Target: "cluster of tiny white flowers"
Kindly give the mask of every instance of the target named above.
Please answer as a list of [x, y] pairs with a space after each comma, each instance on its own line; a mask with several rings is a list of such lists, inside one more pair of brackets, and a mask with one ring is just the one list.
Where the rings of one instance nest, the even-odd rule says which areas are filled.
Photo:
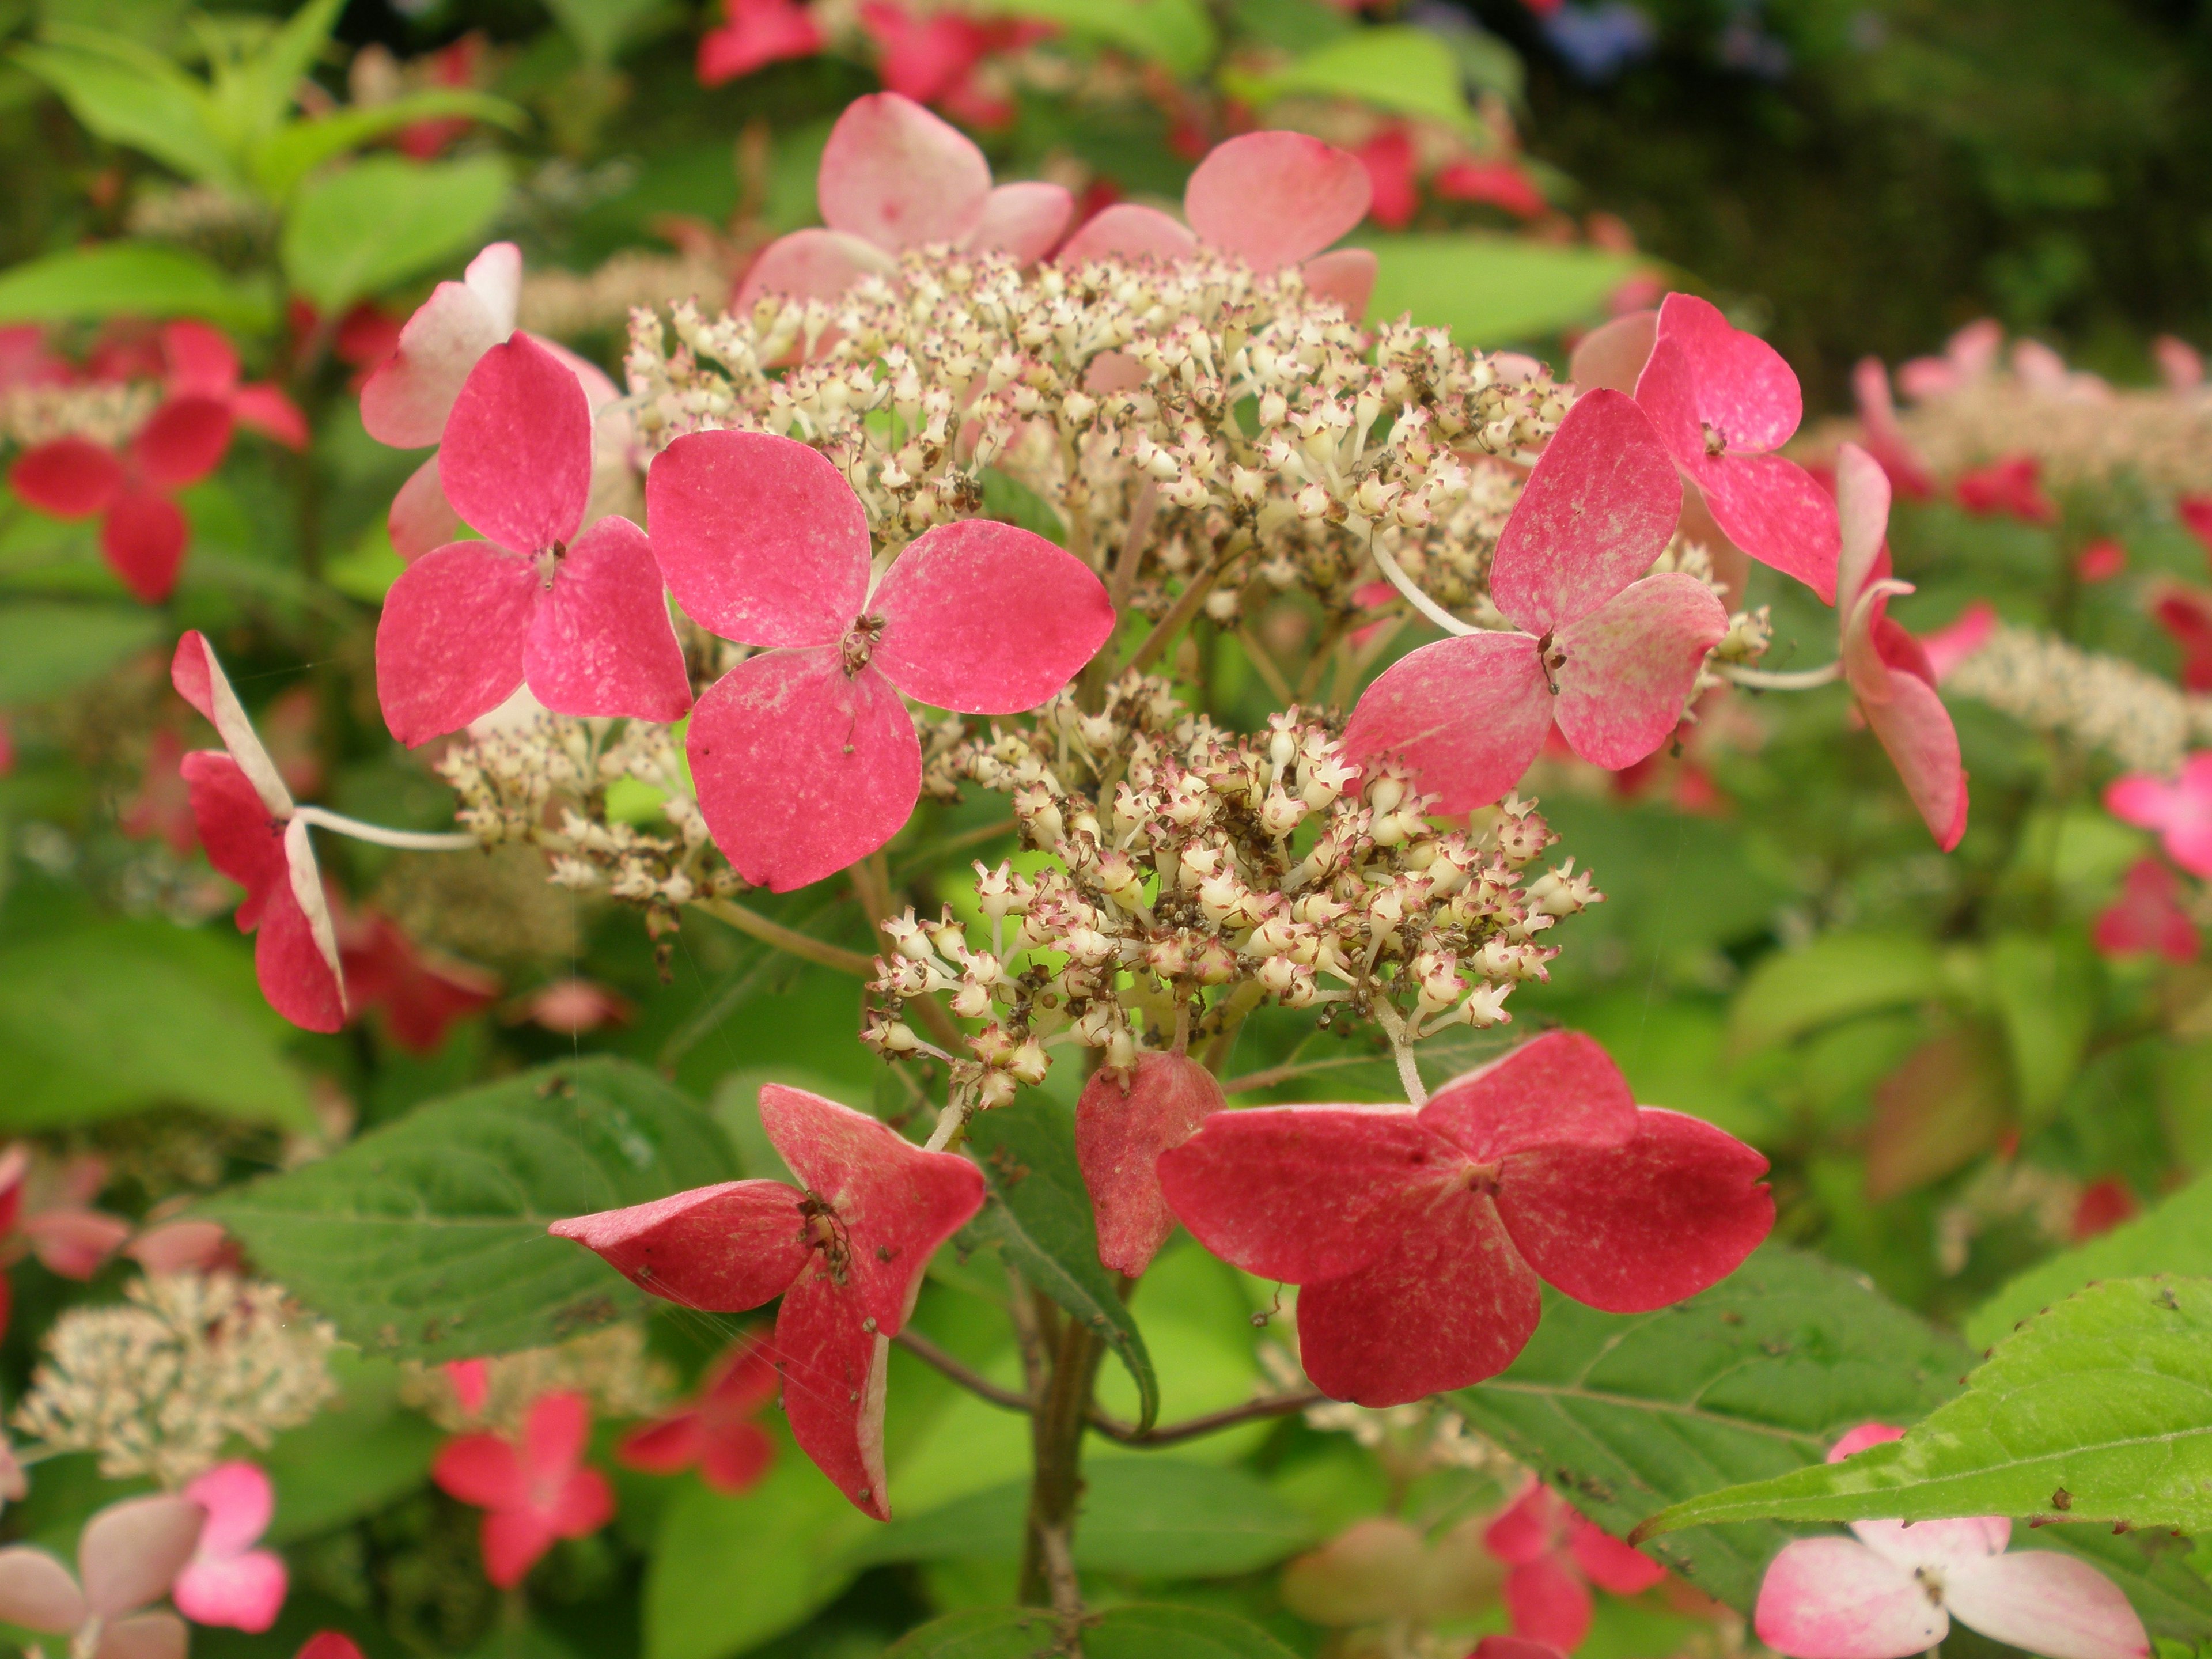
[[160, 389], [149, 381], [101, 382], [61, 385], [26, 384], [0, 389], [0, 441], [30, 447], [68, 436], [79, 436], [112, 448], [124, 443], [143, 426], [161, 401]]
[[512, 1435], [520, 1431], [534, 1402], [550, 1392], [574, 1392], [588, 1397], [597, 1415], [617, 1419], [649, 1418], [667, 1407], [676, 1384], [672, 1368], [648, 1354], [644, 1329], [635, 1323], [617, 1323], [580, 1334], [558, 1344], [483, 1358], [485, 1387], [482, 1401], [473, 1412], [465, 1407], [447, 1368], [408, 1362], [403, 1369], [399, 1398], [449, 1432], [489, 1430]]

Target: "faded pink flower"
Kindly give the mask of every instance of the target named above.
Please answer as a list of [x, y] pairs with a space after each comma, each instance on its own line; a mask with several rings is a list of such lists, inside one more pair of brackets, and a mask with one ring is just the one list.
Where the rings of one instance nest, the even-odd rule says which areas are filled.
[[1571, 1652], [1588, 1635], [1595, 1609], [1589, 1584], [1621, 1597], [1638, 1595], [1664, 1577], [1664, 1568], [1575, 1511], [1540, 1480], [1532, 1478], [1516, 1500], [1489, 1523], [1482, 1540], [1488, 1553], [1510, 1568], [1503, 1591], [1514, 1635]]
[[1917, 638], [1939, 684], [1981, 649], [1991, 635], [1999, 621], [1996, 609], [1986, 601], [1977, 600], [1968, 605], [1953, 622]]
[[519, 1438], [513, 1441], [488, 1431], [458, 1437], [443, 1446], [432, 1466], [432, 1480], [447, 1495], [487, 1511], [481, 1523], [480, 1541], [487, 1577], [499, 1589], [515, 1587], [558, 1540], [581, 1538], [604, 1527], [615, 1513], [615, 1494], [603, 1474], [583, 1462], [590, 1432], [591, 1405], [582, 1394], [555, 1391], [534, 1401]]
[[1607, 769], [1624, 769], [1660, 748], [1677, 725], [1705, 655], [1727, 632], [1726, 610], [1705, 584], [1682, 573], [1644, 574], [1668, 544], [1680, 510], [1681, 492], [1673, 464], [1638, 403], [1617, 392], [1601, 389], [1579, 398], [1540, 458], [1498, 541], [1491, 571], [1492, 599], [1522, 632], [1469, 632], [1419, 647], [1391, 666], [1364, 692], [1344, 734], [1347, 753], [1363, 764], [1391, 757], [1407, 766], [1442, 813], [1462, 813], [1502, 797], [1536, 757], [1554, 720], [1577, 756]]
[[2108, 811], [2125, 823], [2160, 833], [2166, 853], [2180, 867], [2201, 878], [2212, 878], [2212, 750], [2201, 750], [2187, 757], [2176, 777], [2169, 779], [2144, 772], [2125, 775], [2109, 786], [2104, 799]]
[[[702, 814], [715, 840], [746, 881], [783, 892], [837, 872], [883, 845], [903, 825], [920, 794], [921, 750], [902, 696], [961, 713], [1000, 714], [1033, 708], [1060, 690], [1110, 636], [1115, 618], [1103, 584], [1084, 563], [1034, 532], [975, 519], [933, 526], [909, 544], [878, 581], [872, 580], [870, 538], [864, 506], [832, 461], [795, 441], [760, 432], [714, 431], [680, 436], [653, 461], [647, 490], [660, 568], [688, 617], [722, 637], [774, 648], [741, 661], [702, 696], [690, 724], [686, 747]], [[1006, 606], [1018, 605], [1022, 625], [1007, 627]]]
[[2161, 378], [2168, 390], [2178, 394], [2193, 393], [2203, 386], [2206, 377], [2203, 356], [2194, 347], [2177, 337], [2168, 334], [2157, 337], [2151, 349]]
[[562, 714], [673, 720], [690, 708], [690, 683], [647, 535], [625, 517], [606, 516], [583, 532], [592, 483], [592, 422], [586, 398], [573, 372], [529, 337], [520, 334], [485, 352], [469, 372], [446, 423], [438, 465], [447, 498], [486, 540], [452, 541], [410, 562], [388, 592], [376, 635], [379, 701], [393, 736], [414, 747], [493, 711], [523, 684], [546, 707]]
[[[1766, 1571], [1754, 1612], [1755, 1633], [1769, 1646], [1792, 1659], [1899, 1659], [1932, 1649], [1947, 1637], [1954, 1617], [1981, 1634], [2050, 1659], [2143, 1659], [2151, 1651], [2148, 1634], [2123, 1591], [2081, 1558], [2047, 1549], [2007, 1553], [2012, 1523], [2001, 1516], [1915, 1522], [1875, 1520], [1850, 1522], [1853, 1537], [1830, 1535], [1796, 1540], [1783, 1549]], [[1901, 1438], [1900, 1429], [1870, 1423], [1843, 1437], [1827, 1455], [1832, 1463], [1874, 1444]]]
[[2110, 957], [2153, 953], [2179, 963], [2194, 960], [2202, 946], [2198, 930], [2179, 902], [2181, 885], [2172, 870], [2154, 856], [2137, 859], [2126, 872], [2120, 894], [2096, 919], [2092, 939], [2098, 951]]
[[2054, 525], [2060, 517], [2059, 509], [2040, 486], [2040, 461], [2032, 455], [2018, 455], [1999, 460], [1959, 477], [1954, 489], [1959, 506], [1978, 517], [2011, 517], [2034, 525]]
[[1207, 1069], [1184, 1053], [1153, 1051], [1141, 1054], [1127, 1073], [1101, 1067], [1085, 1084], [1075, 1111], [1078, 1161], [1096, 1213], [1098, 1254], [1103, 1265], [1133, 1278], [1141, 1274], [1173, 1231], [1176, 1221], [1160, 1187], [1156, 1167], [1159, 1153], [1188, 1139], [1211, 1115], [1225, 1105], [1218, 1082]]
[[1006, 252], [1026, 265], [1042, 257], [1059, 240], [1073, 208], [1065, 187], [1039, 181], [993, 185], [988, 163], [973, 141], [909, 98], [887, 91], [858, 99], [840, 117], [824, 149], [817, 178], [817, 203], [825, 227], [795, 230], [768, 246], [746, 273], [735, 304], [741, 310], [763, 292], [831, 299], [866, 275], [890, 273], [901, 252], [929, 244]]
[[2070, 401], [2099, 403], [2110, 402], [2114, 395], [2109, 382], [2089, 372], [2072, 370], [2058, 352], [2038, 341], [2026, 337], [2014, 343], [2011, 362], [2016, 378], [2028, 389], [2041, 395]]
[[1995, 319], [1984, 318], [1965, 325], [1950, 337], [1944, 356], [1914, 358], [1900, 366], [1897, 380], [1903, 395], [1916, 403], [1942, 396], [1986, 379], [1995, 368], [2003, 344], [2003, 329]]
[[1551, 206], [1540, 188], [1517, 162], [1506, 157], [1481, 160], [1463, 157], [1449, 162], [1438, 170], [1431, 184], [1436, 194], [1443, 199], [1495, 206], [1517, 217], [1532, 220], [1541, 217]]
[[697, 52], [696, 75], [701, 86], [713, 87], [750, 74], [775, 61], [811, 56], [822, 50], [826, 39], [805, 7], [793, 0], [723, 0], [725, 21], [702, 36]]
[[172, 1613], [142, 1611], [164, 1595], [193, 1553], [208, 1511], [188, 1496], [157, 1495], [123, 1500], [100, 1510], [86, 1522], [79, 1538], [77, 1575], [43, 1548], [19, 1544], [0, 1551], [0, 1620], [33, 1631], [74, 1638], [68, 1650], [86, 1659], [185, 1659], [189, 1639], [187, 1626]]
[[270, 1628], [287, 1596], [289, 1580], [283, 1559], [272, 1551], [253, 1548], [273, 1517], [274, 1492], [266, 1473], [249, 1461], [222, 1462], [188, 1483], [182, 1495], [205, 1508], [207, 1517], [193, 1556], [176, 1577], [171, 1595], [179, 1611], [195, 1623], [258, 1632]]
[[891, 0], [864, 0], [860, 14], [861, 27], [878, 50], [878, 73], [887, 90], [921, 103], [938, 106], [961, 120], [981, 128], [1001, 127], [1013, 118], [1015, 109], [1004, 96], [990, 89], [975, 71], [994, 54], [1017, 49], [1051, 32], [1050, 26], [1016, 18], [977, 16], [951, 7], [937, 7], [918, 14]]
[[774, 1437], [754, 1419], [776, 1398], [780, 1382], [772, 1345], [759, 1332], [744, 1336], [713, 1365], [691, 1403], [625, 1434], [615, 1455], [623, 1466], [652, 1474], [672, 1474], [696, 1467], [704, 1482], [717, 1491], [738, 1494], [758, 1484], [772, 1465], [776, 1449]]
[[[97, 1156], [76, 1156], [34, 1172], [27, 1147], [10, 1143], [0, 1155], [0, 1263], [13, 1263], [27, 1251], [57, 1276], [81, 1281], [89, 1279], [105, 1261], [131, 1237], [131, 1224], [121, 1218], [94, 1208], [92, 1202], [107, 1182], [107, 1164]], [[9, 1307], [7, 1280], [0, 1276], [0, 1331], [4, 1331]]]

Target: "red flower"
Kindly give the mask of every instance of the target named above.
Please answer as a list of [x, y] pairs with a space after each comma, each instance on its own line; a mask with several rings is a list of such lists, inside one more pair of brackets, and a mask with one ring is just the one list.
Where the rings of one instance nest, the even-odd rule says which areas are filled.
[[1104, 1067], [1093, 1073], [1082, 1091], [1075, 1113], [1077, 1151], [1084, 1180], [1096, 1212], [1099, 1258], [1103, 1265], [1133, 1278], [1142, 1273], [1173, 1230], [1176, 1221], [1160, 1187], [1156, 1168], [1158, 1154], [1183, 1142], [1225, 1102], [1212, 1073], [1182, 1053], [1142, 1053], [1127, 1076]]
[[2077, 556], [2075, 564], [2077, 576], [2083, 583], [2093, 584], [2111, 580], [2124, 574], [2127, 567], [2127, 557], [2124, 547], [2116, 540], [2107, 538], [2099, 539], [2084, 547]]
[[2159, 582], [2153, 590], [2152, 610], [2153, 617], [2173, 640], [2184, 656], [2179, 677], [2185, 688], [2192, 691], [2212, 690], [2212, 593], [2177, 582]]
[[655, 1474], [672, 1474], [696, 1466], [707, 1484], [722, 1492], [740, 1493], [757, 1485], [774, 1462], [775, 1441], [753, 1419], [775, 1399], [780, 1384], [773, 1350], [765, 1339], [756, 1334], [744, 1338], [715, 1365], [691, 1406], [631, 1431], [620, 1443], [616, 1456], [626, 1467]]
[[1437, 194], [1445, 199], [1493, 205], [1524, 219], [1539, 218], [1549, 210], [1546, 198], [1521, 167], [1509, 159], [1477, 160], [1463, 158], [1451, 161], [1437, 172], [1432, 185]]
[[2123, 775], [2108, 787], [2105, 799], [2106, 808], [2125, 823], [2160, 833], [2166, 854], [2182, 868], [2201, 878], [2212, 878], [2212, 751], [2199, 751], [2187, 757], [2176, 777], [2170, 780], [2143, 772]]
[[2042, 491], [2039, 482], [2040, 462], [2033, 456], [2023, 455], [2003, 459], [1960, 477], [1954, 489], [1960, 506], [1978, 517], [2012, 516], [2031, 524], [2049, 525], [2058, 520], [2058, 508]]
[[2209, 553], [2212, 555], [2212, 496], [2184, 495], [2177, 498], [2174, 504], [2176, 514], [2181, 523]]
[[2095, 949], [2108, 957], [2153, 953], [2175, 962], [2193, 961], [2202, 945], [2197, 928], [2179, 902], [2180, 884], [2170, 868], [2153, 856], [2138, 859], [2126, 872], [2119, 896], [2096, 919], [2093, 936]]
[[889, 1340], [903, 1327], [933, 1251], [977, 1212], [985, 1197], [981, 1171], [963, 1157], [915, 1147], [878, 1120], [798, 1090], [769, 1084], [760, 1091], [760, 1114], [769, 1139], [805, 1185], [804, 1190], [772, 1180], [749, 1180], [701, 1188], [650, 1203], [555, 1223], [549, 1231], [585, 1244], [647, 1291], [702, 1311], [743, 1312], [781, 1295], [773, 1339], [787, 1416], [797, 1443], [859, 1508], [879, 1519], [890, 1518], [883, 1455], [884, 1393]]
[[823, 49], [825, 37], [804, 6], [790, 0], [724, 0], [725, 23], [709, 31], [700, 40], [696, 71], [701, 86], [713, 87], [749, 74], [775, 61], [811, 56]]
[[988, 90], [975, 73], [980, 64], [995, 53], [1018, 49], [1051, 31], [1034, 22], [981, 19], [947, 7], [917, 16], [893, 0], [866, 0], [860, 9], [860, 25], [879, 50], [878, 72], [887, 90], [921, 103], [939, 105], [971, 125], [987, 128], [1004, 125], [1015, 113], [1005, 99]]
[[615, 1495], [604, 1476], [582, 1461], [590, 1430], [590, 1403], [581, 1394], [556, 1391], [534, 1401], [518, 1442], [489, 1432], [458, 1437], [441, 1448], [431, 1471], [434, 1482], [452, 1498], [486, 1510], [479, 1533], [486, 1573], [493, 1584], [502, 1589], [516, 1586], [557, 1540], [585, 1537], [605, 1524], [615, 1513]]
[[1639, 1594], [1663, 1578], [1665, 1569], [1577, 1514], [1540, 1480], [1532, 1480], [1516, 1501], [1492, 1521], [1484, 1534], [1485, 1547], [1510, 1568], [1504, 1591], [1514, 1635], [1571, 1651], [1588, 1633], [1595, 1611], [1589, 1583], [1622, 1597]]
[[1761, 1155], [1698, 1119], [1636, 1103], [1617, 1066], [1588, 1036], [1549, 1032], [1447, 1086], [1423, 1108], [1334, 1105], [1273, 1107], [1214, 1114], [1194, 1138], [1158, 1158], [1158, 1174], [1171, 1209], [1206, 1248], [1251, 1273], [1302, 1285], [1296, 1317], [1305, 1373], [1328, 1395], [1376, 1408], [1407, 1402], [1495, 1376], [1526, 1346], [1540, 1319], [1539, 1279], [1589, 1305], [1613, 1312], [1652, 1311], [1693, 1294], [1729, 1274], [1769, 1232], [1774, 1212]]
[[1414, 146], [1406, 128], [1394, 125], [1385, 128], [1352, 153], [1367, 173], [1370, 191], [1368, 216], [1388, 230], [1401, 230], [1413, 219], [1419, 205]]
[[2077, 1245], [2109, 1231], [2138, 1214], [2140, 1207], [2131, 1189], [2122, 1177], [2109, 1174], [2087, 1184], [2079, 1194], [2070, 1226], [2069, 1241]]
[[325, 1631], [316, 1633], [307, 1641], [295, 1656], [295, 1659], [364, 1659], [360, 1649], [349, 1638], [337, 1631]]
[[[722, 430], [680, 436], [653, 460], [646, 490], [661, 570], [689, 617], [724, 638], [776, 648], [744, 659], [702, 696], [690, 721], [686, 746], [705, 823], [745, 880], [783, 892], [838, 871], [886, 843], [907, 820], [920, 793], [921, 750], [902, 696], [967, 714], [1005, 714], [1034, 708], [1060, 690], [1111, 635], [1115, 615], [1100, 579], [1079, 561], [1033, 532], [981, 519], [939, 525], [914, 540], [871, 592], [870, 538], [863, 505], [836, 465], [815, 450], [780, 435]], [[1019, 600], [1023, 627], [1006, 629], [1000, 606]]]
[[341, 923], [338, 931], [342, 969], [356, 1011], [380, 1006], [391, 1038], [409, 1053], [428, 1055], [441, 1048], [448, 1027], [489, 1006], [500, 992], [499, 977], [482, 969], [421, 951], [393, 920], [380, 912], [370, 911]]

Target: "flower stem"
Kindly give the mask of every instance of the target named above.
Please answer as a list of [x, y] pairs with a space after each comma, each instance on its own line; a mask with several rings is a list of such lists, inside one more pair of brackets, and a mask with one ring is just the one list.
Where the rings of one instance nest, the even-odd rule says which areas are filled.
[[1818, 668], [1791, 672], [1772, 672], [1727, 664], [1714, 665], [1719, 672], [1733, 682], [1753, 689], [1782, 690], [1810, 690], [1838, 681], [1842, 676], [1842, 663], [1839, 659]]
[[694, 905], [747, 934], [808, 961], [863, 978], [872, 977], [875, 971], [874, 958], [813, 939], [726, 898], [701, 897], [692, 901]]
[[312, 805], [301, 805], [295, 807], [293, 816], [300, 821], [368, 843], [404, 850], [428, 851], [474, 850], [483, 845], [471, 832], [426, 832], [396, 830], [377, 825]]
[[1465, 636], [1476, 635], [1485, 631], [1453, 616], [1419, 588], [1383, 545], [1370, 536], [1368, 546], [1382, 573], [1419, 611], [1449, 634]]

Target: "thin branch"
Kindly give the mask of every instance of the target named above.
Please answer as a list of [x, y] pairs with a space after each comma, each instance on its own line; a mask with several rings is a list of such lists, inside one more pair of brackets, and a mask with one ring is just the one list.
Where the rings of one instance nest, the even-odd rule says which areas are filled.
[[806, 960], [865, 979], [873, 977], [876, 971], [873, 957], [828, 944], [796, 931], [726, 898], [702, 897], [691, 901], [694, 906], [749, 935]]
[[1248, 625], [1240, 624], [1235, 631], [1254, 668], [1278, 701], [1287, 706], [1297, 701], [1292, 689], [1269, 653]]
[[1368, 546], [1380, 569], [1399, 592], [1423, 615], [1449, 634], [1464, 636], [1474, 635], [1484, 631], [1452, 615], [1423, 592], [1412, 580], [1385, 547], [1374, 539], [1370, 532]]
[[1219, 575], [1225, 570], [1234, 556], [1226, 554], [1188, 582], [1170, 608], [1121, 667], [1120, 673], [1139, 672], [1149, 667], [1199, 611]]
[[483, 845], [472, 832], [421, 832], [392, 829], [356, 819], [314, 805], [295, 805], [292, 815], [299, 821], [368, 843], [404, 850], [426, 851], [453, 851], [478, 849]]
[[1727, 664], [1713, 664], [1717, 672], [1737, 684], [1760, 690], [1792, 690], [1814, 689], [1837, 681], [1842, 675], [1843, 665], [1840, 659], [1817, 668], [1802, 671], [1772, 672]]
[[955, 1382], [992, 1405], [1027, 1416], [1034, 1411], [1031, 1401], [1023, 1395], [992, 1382], [919, 1334], [908, 1328], [891, 1340]]
[[1327, 1401], [1328, 1397], [1313, 1389], [1300, 1393], [1266, 1397], [1229, 1409], [1143, 1431], [1094, 1409], [1089, 1425], [1096, 1431], [1121, 1444], [1150, 1448], [1174, 1444], [1218, 1432], [1248, 1422], [1291, 1414]]
[[916, 870], [927, 868], [950, 854], [1013, 835], [1019, 821], [1011, 817], [910, 848], [908, 856], [890, 872], [894, 884], [902, 883]]

